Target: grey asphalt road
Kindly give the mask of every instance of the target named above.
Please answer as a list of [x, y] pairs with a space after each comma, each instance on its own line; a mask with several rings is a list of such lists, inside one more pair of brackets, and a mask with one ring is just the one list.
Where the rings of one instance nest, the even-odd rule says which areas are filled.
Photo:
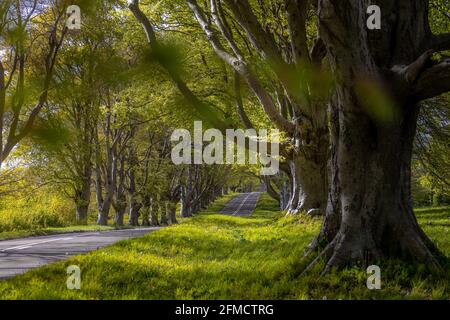
[[140, 228], [136, 229], [130, 229], [95, 232], [85, 232], [60, 234], [0, 241], [0, 279], [4, 279], [56, 261], [66, 259], [71, 256], [86, 253], [113, 244], [118, 241], [142, 236], [150, 232], [160, 229], [161, 228]]
[[243, 193], [238, 195], [229, 201], [225, 206], [219, 213], [238, 216], [250, 216], [253, 212], [260, 197], [262, 192], [252, 192], [250, 193]]

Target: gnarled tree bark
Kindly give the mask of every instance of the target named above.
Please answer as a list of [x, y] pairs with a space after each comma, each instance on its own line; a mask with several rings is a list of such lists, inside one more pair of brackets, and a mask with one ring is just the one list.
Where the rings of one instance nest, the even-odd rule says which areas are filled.
[[[434, 68], [427, 52], [427, 41], [432, 38], [428, 22], [428, 1], [423, 0], [375, 1], [383, 8], [382, 30], [369, 31], [366, 27], [366, 10], [370, 1], [348, 1], [320, 0], [319, 5], [319, 23], [321, 36], [326, 45], [337, 83], [332, 104], [332, 144], [331, 185], [326, 216], [319, 236], [313, 244], [312, 249], [321, 248], [318, 258], [324, 257], [327, 262], [324, 272], [334, 267], [341, 267], [357, 261], [367, 262], [389, 256], [401, 257], [426, 264], [432, 268], [439, 269], [439, 264], [436, 258], [437, 250], [419, 226], [413, 212], [411, 197], [411, 162], [413, 142], [419, 110], [418, 102], [424, 98], [429, 98], [428, 90], [420, 89], [421, 95], [416, 95], [416, 89]], [[388, 116], [380, 117], [373, 108], [388, 108]], [[428, 78], [428, 86], [433, 88], [435, 80], [442, 79], [442, 71], [435, 77]], [[450, 90], [448, 83], [432, 93], [437, 94]], [[374, 91], [380, 99], [371, 105]], [[447, 79], [450, 75], [450, 67], [445, 72]]]

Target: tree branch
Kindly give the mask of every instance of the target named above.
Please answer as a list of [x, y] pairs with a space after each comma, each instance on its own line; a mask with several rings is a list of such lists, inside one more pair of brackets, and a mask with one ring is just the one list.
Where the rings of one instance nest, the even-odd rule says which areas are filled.
[[431, 38], [429, 45], [429, 48], [434, 50], [437, 51], [441, 51], [450, 50], [450, 33], [446, 33], [444, 34], [434, 35]]
[[252, 10], [248, 0], [224, 0], [233, 13], [236, 19], [246, 33], [248, 38], [252, 44], [258, 51], [263, 58], [269, 61], [273, 61], [274, 63], [282, 65], [283, 61], [277, 47], [272, 35], [265, 31]]
[[240, 76], [238, 72], [234, 70], [234, 86], [236, 105], [238, 115], [242, 123], [245, 127], [247, 129], [253, 129], [254, 127], [247, 115], [244, 108], [243, 103], [243, 101], [241, 91], [241, 85]]
[[311, 62], [316, 65], [320, 65], [322, 61], [325, 57], [327, 53], [326, 47], [322, 39], [321, 38], [317, 38], [311, 50], [310, 55]]
[[[293, 79], [292, 66], [284, 60], [271, 33], [264, 29], [253, 11], [251, 6], [248, 0], [223, 0], [228, 6], [232, 12], [234, 17], [245, 33], [249, 41], [259, 54], [271, 67], [281, 84], [282, 84], [291, 103], [296, 112], [300, 114], [303, 101], [298, 97], [298, 87]], [[309, 59], [307, 52], [306, 43], [301, 39], [303, 32], [297, 34], [295, 31], [296, 39], [295, 50], [305, 51], [305, 60]], [[291, 16], [291, 25], [293, 29], [298, 27], [299, 22], [294, 21], [294, 13]], [[301, 0], [303, 4], [307, 0]], [[306, 37], [306, 30], [304, 33]]]
[[243, 60], [243, 56], [241, 51], [237, 45], [233, 38], [232, 33], [227, 24], [226, 20], [220, 7], [217, 3], [217, 0], [211, 0], [211, 14], [214, 22], [221, 32], [223, 36], [227, 41], [230, 47], [235, 55], [239, 60]]
[[194, 14], [201, 27], [204, 31], [209, 41], [217, 55], [228, 64], [244, 78], [249, 86], [255, 94], [260, 102], [267, 116], [276, 124], [279, 129], [284, 131], [289, 134], [293, 134], [295, 131], [295, 125], [290, 122], [279, 114], [271, 96], [265, 89], [260, 82], [247, 66], [245, 62], [228, 53], [224, 48], [211, 27], [196, 0], [187, 0], [188, 5]]
[[295, 64], [298, 65], [300, 64], [302, 60], [309, 62], [309, 55], [307, 43], [306, 29], [306, 25], [308, 0], [284, 0], [286, 13], [287, 16], [289, 33], [291, 41], [291, 48]]
[[[205, 120], [215, 127], [222, 130], [226, 129], [226, 123], [223, 121], [216, 115], [217, 111], [212, 107], [201, 102], [182, 79], [179, 74], [168, 65], [163, 60], [159, 59], [158, 61], [161, 65], [169, 74], [169, 75], [183, 96], [193, 108], [197, 111], [197, 115], [204, 120]], [[139, 0], [130, 0], [128, 7], [138, 21], [142, 26], [146, 34], [149, 45], [154, 52], [158, 52], [159, 46], [153, 26], [147, 16], [143, 13], [139, 7]]]
[[424, 69], [427, 63], [431, 57], [434, 51], [433, 50], [429, 50], [424, 53], [412, 63], [405, 68], [402, 73], [403, 73], [404, 79], [410, 84], [415, 82], [420, 74]]
[[154, 48], [158, 46], [158, 44], [154, 30], [153, 26], [150, 21], [147, 17], [141, 10], [139, 7], [139, 0], [132, 0], [130, 1], [129, 2], [128, 7], [138, 21], [142, 26], [146, 34], [147, 38], [148, 41], [151, 47]]
[[266, 187], [266, 190], [270, 197], [271, 197], [279, 203], [280, 203], [281, 199], [280, 200], [280, 195], [278, 191], [276, 191], [271, 182], [271, 177], [267, 176], [261, 176], [261, 180], [262, 180]]
[[[18, 134], [16, 134], [17, 125], [18, 125], [20, 109], [22, 108], [23, 101], [19, 101], [19, 105], [14, 113], [14, 118], [10, 128], [8, 137], [5, 145], [1, 152], [0, 163], [4, 161], [9, 155], [13, 149], [32, 129], [35, 121], [47, 101], [49, 91], [54, 68], [59, 50], [64, 40], [67, 31], [67, 27], [63, 28], [59, 41], [56, 40], [57, 26], [61, 15], [59, 15], [55, 23], [54, 28], [50, 33], [49, 40], [49, 51], [46, 57], [45, 64], [45, 77], [43, 85], [43, 89], [38, 99], [38, 101], [31, 111], [25, 123]], [[20, 68], [18, 90], [23, 90], [24, 72], [24, 62], [20, 61], [19, 70]]]
[[412, 91], [412, 98], [418, 101], [428, 99], [450, 91], [450, 58], [442, 62], [437, 64], [426, 70], [419, 76], [414, 87]]

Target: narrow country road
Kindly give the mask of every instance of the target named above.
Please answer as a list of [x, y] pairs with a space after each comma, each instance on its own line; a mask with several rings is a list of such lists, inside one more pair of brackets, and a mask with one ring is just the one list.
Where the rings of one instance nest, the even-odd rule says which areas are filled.
[[228, 202], [225, 206], [219, 213], [238, 216], [250, 216], [253, 212], [260, 197], [262, 192], [252, 192], [250, 193], [243, 193], [238, 195]]
[[131, 229], [107, 231], [95, 232], [85, 232], [58, 234], [46, 236], [32, 237], [10, 240], [0, 241], [0, 279], [4, 279], [19, 274], [26, 272], [30, 269], [39, 267], [59, 260], [66, 259], [71, 256], [85, 253], [113, 244], [118, 241], [142, 236], [150, 232], [160, 229], [161, 228], [141, 228], [137, 229]]

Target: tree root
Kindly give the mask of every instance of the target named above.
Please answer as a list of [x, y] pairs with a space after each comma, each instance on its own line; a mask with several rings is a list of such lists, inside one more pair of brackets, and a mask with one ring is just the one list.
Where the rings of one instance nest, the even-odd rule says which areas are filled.
[[[346, 241], [346, 237], [339, 232], [333, 240], [326, 245], [322, 250], [319, 249], [324, 239], [319, 236], [313, 241], [305, 253], [302, 260], [307, 261], [316, 252], [320, 250], [312, 261], [308, 263], [304, 269], [298, 274], [302, 276], [313, 268], [321, 261], [325, 261], [325, 266], [321, 272], [320, 277], [326, 275], [333, 269], [341, 269], [345, 267], [360, 263], [367, 266], [370, 264], [370, 260], [378, 260], [389, 257], [388, 248], [385, 251], [373, 246], [369, 246]], [[442, 273], [443, 269], [437, 257], [418, 233], [414, 236], [408, 237], [402, 237], [391, 243], [397, 244], [400, 243], [401, 252], [400, 256], [413, 262], [425, 264], [431, 272]]]

